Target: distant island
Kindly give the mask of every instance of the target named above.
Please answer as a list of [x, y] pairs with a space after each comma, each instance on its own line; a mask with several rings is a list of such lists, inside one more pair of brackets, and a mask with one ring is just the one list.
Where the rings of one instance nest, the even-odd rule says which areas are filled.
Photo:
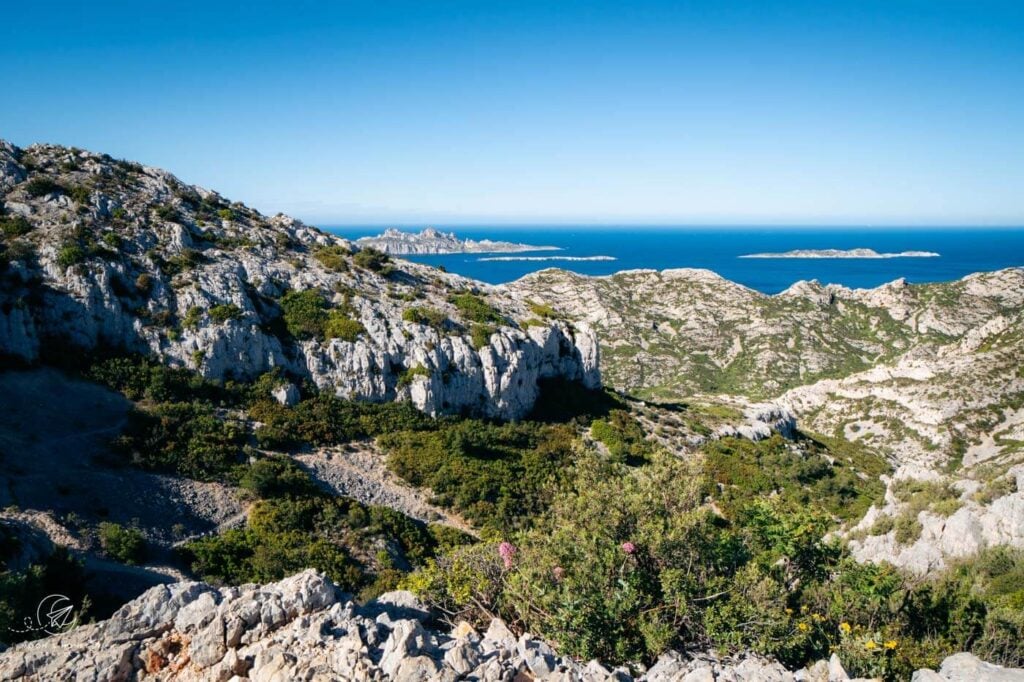
[[777, 259], [880, 259], [903, 258], [926, 258], [939, 257], [940, 253], [925, 251], [907, 251], [891, 253], [881, 253], [869, 248], [857, 248], [848, 250], [836, 249], [801, 249], [784, 252], [771, 252], [742, 255], [738, 258]]
[[422, 254], [489, 253], [515, 253], [520, 252], [561, 250], [554, 246], [538, 246], [526, 244], [488, 240], [459, 239], [454, 232], [445, 233], [432, 228], [427, 228], [418, 233], [404, 232], [394, 228], [388, 228], [381, 235], [360, 238], [355, 242], [362, 247], [371, 247], [389, 254], [399, 255]]
[[477, 260], [482, 262], [487, 261], [592, 261], [613, 261], [618, 260], [614, 257], [605, 255], [598, 255], [596, 256], [497, 256], [478, 258]]

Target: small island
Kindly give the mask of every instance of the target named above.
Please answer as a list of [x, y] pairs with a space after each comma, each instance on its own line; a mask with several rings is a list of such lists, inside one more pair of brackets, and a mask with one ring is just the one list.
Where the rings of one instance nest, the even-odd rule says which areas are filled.
[[362, 247], [371, 247], [392, 255], [476, 253], [514, 253], [536, 251], [558, 251], [560, 247], [550, 246], [541, 246], [484, 239], [485, 240], [459, 239], [454, 232], [447, 233], [431, 228], [427, 228], [418, 233], [406, 232], [393, 228], [388, 228], [381, 235], [360, 238], [355, 242]]
[[857, 248], [848, 250], [836, 249], [801, 249], [784, 252], [771, 252], [740, 255], [739, 258], [756, 259], [880, 259], [903, 258], [928, 258], [939, 257], [940, 253], [925, 251], [908, 251], [889, 253], [881, 253], [869, 248]]

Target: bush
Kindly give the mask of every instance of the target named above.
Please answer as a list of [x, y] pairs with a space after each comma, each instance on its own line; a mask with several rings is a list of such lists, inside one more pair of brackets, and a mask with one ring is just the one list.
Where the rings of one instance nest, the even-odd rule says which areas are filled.
[[353, 263], [358, 267], [376, 272], [386, 276], [392, 272], [391, 258], [385, 253], [373, 248], [368, 247], [360, 250], [353, 257]]
[[457, 309], [465, 321], [483, 324], [501, 324], [505, 322], [501, 314], [481, 297], [471, 293], [464, 293], [451, 296], [449, 300]]
[[191, 270], [203, 263], [205, 259], [201, 253], [194, 249], [187, 248], [165, 260], [162, 267], [167, 274], [173, 275]]
[[242, 469], [239, 479], [239, 487], [252, 493], [260, 498], [265, 499], [287, 496], [297, 496], [313, 494], [318, 489], [308, 475], [289, 458], [276, 456], [260, 459]]
[[339, 245], [332, 245], [319, 248], [314, 253], [314, 258], [322, 264], [326, 269], [338, 272], [346, 271], [348, 269], [347, 258], [350, 254], [348, 250]]
[[480, 350], [489, 345], [491, 337], [497, 330], [493, 325], [474, 323], [470, 330], [471, 342], [475, 350]]
[[903, 509], [896, 518], [893, 525], [895, 532], [895, 540], [902, 545], [907, 545], [916, 542], [920, 537], [922, 530], [922, 525], [918, 519], [918, 513], [911, 509]]
[[164, 204], [156, 207], [154, 210], [157, 216], [165, 221], [176, 222], [179, 220], [179, 215], [177, 210], [172, 204]]
[[223, 220], [234, 220], [235, 216], [234, 212], [229, 208], [222, 208], [217, 210], [217, 216]]
[[60, 267], [65, 269], [84, 261], [86, 257], [85, 251], [76, 243], [65, 243], [59, 250], [57, 256], [57, 262]]
[[550, 305], [541, 303], [531, 303], [529, 308], [532, 313], [542, 319], [558, 318], [557, 312]]
[[337, 338], [347, 342], [354, 342], [365, 332], [365, 328], [359, 321], [351, 319], [345, 315], [338, 311], [331, 311], [324, 326], [324, 336], [328, 339]]
[[419, 364], [404, 370], [399, 376], [397, 382], [397, 387], [400, 388], [407, 386], [413, 382], [417, 376], [421, 376], [429, 378], [431, 375], [431, 371], [423, 365]]
[[127, 528], [115, 523], [104, 522], [99, 525], [99, 536], [101, 545], [105, 553], [112, 558], [127, 564], [138, 564], [143, 561], [146, 551], [146, 543], [141, 531], [135, 528]]
[[324, 392], [302, 401], [292, 409], [266, 398], [258, 400], [249, 408], [249, 417], [263, 424], [255, 433], [262, 447], [290, 449], [305, 444], [316, 446], [334, 445], [384, 434], [409, 430], [413, 431], [433, 428], [436, 422], [407, 403], [384, 403], [378, 404], [344, 400]]
[[135, 463], [145, 468], [166, 471], [173, 471], [197, 480], [209, 480], [222, 479], [239, 462], [245, 434], [238, 425], [218, 419], [210, 405], [198, 402], [160, 403], [148, 411], [138, 411], [131, 414], [125, 433], [118, 442], [119, 447]]
[[407, 322], [431, 327], [437, 330], [442, 330], [449, 322], [447, 316], [441, 311], [434, 308], [422, 306], [415, 306], [403, 310], [402, 319]]
[[550, 487], [560, 480], [573, 458], [574, 430], [568, 426], [527, 423], [497, 425], [473, 420], [463, 420], [451, 423], [441, 423], [436, 430], [385, 433], [378, 440], [388, 453], [388, 467], [407, 482], [433, 491], [436, 503], [459, 512], [478, 526], [496, 530], [509, 530], [527, 524], [529, 518], [545, 508], [549, 500]]
[[244, 313], [236, 304], [222, 304], [212, 307], [207, 311], [213, 321], [218, 324], [223, 324], [230, 320], [236, 320], [241, 319]]
[[289, 291], [282, 296], [280, 302], [286, 327], [289, 333], [296, 338], [304, 339], [322, 337], [328, 317], [326, 300], [319, 291], [312, 289], [298, 291]]
[[50, 178], [37, 176], [25, 183], [25, 191], [30, 197], [37, 198], [55, 193], [65, 193], [65, 188]]
[[[376, 584], [374, 591], [393, 588], [400, 573], [393, 569], [394, 563], [420, 564], [433, 554], [435, 545], [432, 536], [423, 525], [390, 509], [364, 506], [353, 500], [315, 493], [307, 495], [283, 497], [258, 502], [251, 508], [246, 527], [189, 543], [186, 547], [186, 557], [195, 571], [208, 580], [237, 584], [249, 582], [270, 582], [307, 568], [317, 568], [343, 588], [350, 591]], [[386, 542], [399, 554], [394, 560], [387, 552], [382, 555], [374, 549]], [[355, 556], [365, 557], [361, 562]]]
[[5, 237], [12, 238], [22, 236], [29, 233], [32, 229], [31, 223], [22, 216], [19, 215], [6, 218], [0, 218], [0, 231]]
[[643, 431], [639, 423], [625, 410], [612, 410], [609, 414], [607, 420], [595, 420], [591, 426], [591, 437], [605, 445], [612, 458], [635, 466], [644, 463], [653, 451], [652, 446], [646, 442]]

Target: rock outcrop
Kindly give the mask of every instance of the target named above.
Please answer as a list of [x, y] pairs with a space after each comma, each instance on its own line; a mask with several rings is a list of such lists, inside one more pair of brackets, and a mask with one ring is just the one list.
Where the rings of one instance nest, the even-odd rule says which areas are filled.
[[[392, 592], [360, 607], [323, 576], [308, 570], [274, 584], [221, 588], [191, 581], [154, 587], [101, 623], [78, 626], [45, 639], [19, 644], [0, 654], [0, 678], [7, 680], [177, 680], [279, 682], [290, 680], [475, 680], [492, 682], [529, 679], [598, 682], [624, 682], [634, 679], [626, 669], [609, 669], [597, 661], [583, 663], [558, 655], [548, 644], [527, 634], [516, 637], [502, 621], [496, 620], [481, 634], [465, 622], [450, 631], [436, 626], [423, 606], [408, 592]], [[752, 655], [724, 659], [711, 654], [684, 655], [668, 651], [638, 679], [660, 682], [707, 680], [843, 681], [850, 680], [837, 657], [798, 671], [790, 671], [777, 662]], [[1024, 680], [1024, 672], [989, 665], [966, 653], [946, 658], [938, 672], [923, 670], [914, 674], [919, 682], [974, 680]]]
[[[527, 304], [492, 287], [418, 264], [359, 258], [356, 245], [281, 215], [269, 218], [202, 188], [186, 185], [164, 171], [66, 147], [37, 145], [23, 150], [0, 142], [0, 183], [4, 236], [0, 258], [0, 354], [32, 363], [42, 354], [63, 355], [100, 348], [148, 354], [172, 365], [192, 367], [209, 378], [251, 378], [275, 368], [345, 397], [378, 401], [408, 399], [427, 413], [466, 412], [501, 418], [520, 418], [533, 405], [541, 378], [560, 378], [595, 387], [600, 383], [596, 337], [586, 325], [558, 321], [521, 328], [516, 321], [528, 318]], [[486, 308], [486, 325], [453, 303], [453, 296], [470, 293]], [[289, 292], [308, 292], [312, 296], [297, 301], [291, 324], [282, 310]]]

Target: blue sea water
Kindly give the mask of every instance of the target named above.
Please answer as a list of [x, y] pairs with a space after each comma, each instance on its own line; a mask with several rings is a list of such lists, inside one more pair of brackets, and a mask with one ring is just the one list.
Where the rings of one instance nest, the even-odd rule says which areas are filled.
[[[449, 271], [494, 284], [511, 281], [536, 270], [555, 267], [590, 275], [604, 275], [628, 269], [706, 268], [743, 285], [769, 294], [780, 292], [796, 281], [813, 279], [853, 287], [874, 287], [901, 277], [916, 283], [954, 280], [974, 272], [994, 270], [1012, 266], [1024, 266], [1024, 228], [945, 228], [677, 227], [539, 226], [517, 227], [437, 227], [463, 238], [490, 239], [559, 247], [563, 250], [494, 255], [516, 257], [577, 257], [610, 256], [616, 260], [604, 261], [523, 260], [485, 261], [487, 254], [409, 256], [411, 260], [445, 267]], [[740, 255], [762, 252], [782, 252], [799, 249], [846, 249], [869, 248], [879, 252], [928, 251], [940, 253], [938, 258], [846, 259], [742, 259]], [[327, 227], [329, 231], [350, 239], [382, 233], [381, 227]]]

